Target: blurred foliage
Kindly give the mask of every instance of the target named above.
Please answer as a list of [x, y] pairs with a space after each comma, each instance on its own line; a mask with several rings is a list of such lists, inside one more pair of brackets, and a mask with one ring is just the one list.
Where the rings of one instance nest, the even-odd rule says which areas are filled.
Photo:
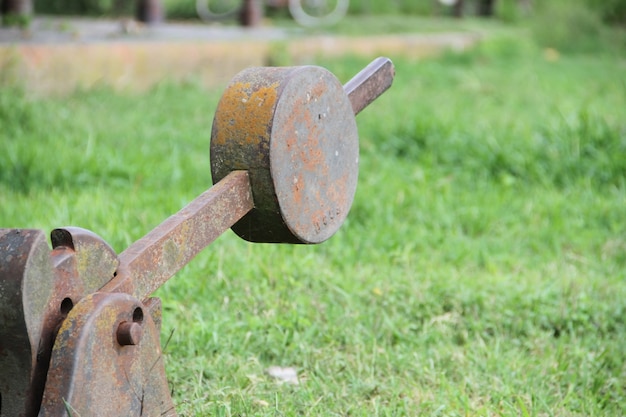
[[604, 21], [610, 23], [614, 23], [622, 25], [626, 25], [626, 0], [604, 0], [600, 1], [594, 0], [587, 0], [588, 6], [600, 14]]
[[[626, 0], [497, 0], [495, 4], [494, 19], [509, 24], [529, 27], [538, 45], [567, 53], [572, 52], [588, 53], [597, 49], [599, 45], [613, 44], [618, 46], [619, 50], [626, 50], [626, 31], [621, 29], [626, 26]], [[395, 16], [452, 16], [452, 6], [445, 6], [436, 0], [350, 0], [349, 13], [354, 16], [376, 16], [380, 15]], [[34, 0], [36, 13], [99, 16], [133, 16], [137, 0]], [[198, 19], [194, 0], [162, 0], [165, 7], [168, 19]], [[267, 6], [266, 12], [268, 19], [287, 20], [289, 16], [287, 9]], [[464, 16], [476, 16], [479, 4], [479, 0], [464, 0]], [[619, 30], [607, 30], [607, 24], [619, 28]]]
[[11, 13], [7, 14], [1, 16], [0, 23], [1, 25], [11, 27], [16, 27], [25, 28], [29, 26], [31, 21], [31, 17], [27, 15]]
[[[626, 44], [624, 36], [625, 32], [619, 27], [619, 23], [626, 23], [626, 0], [608, 0], [600, 3], [594, 0], [542, 0], [535, 3], [530, 26], [536, 42], [541, 46], [556, 49], [563, 52], [592, 52], [607, 45], [611, 45], [622, 51], [626, 48]], [[607, 24], [614, 26], [610, 29]]]
[[435, 10], [435, 2], [428, 0], [392, 0], [388, 1], [372, 0], [352, 0], [350, 3], [350, 13], [355, 14], [386, 14], [401, 13], [423, 15], [427, 15], [433, 13]]
[[521, 6], [518, 0], [501, 0], [496, 3], [496, 16], [500, 19], [505, 22], [512, 23], [518, 21], [523, 15], [528, 14], [530, 10]]
[[542, 46], [555, 48], [562, 51], [585, 51], [592, 50], [601, 34], [603, 25], [599, 13], [594, 13], [588, 5], [588, 0], [552, 1], [545, 0], [536, 4], [536, 10], [531, 25], [536, 41]]
[[[558, 12], [562, 13], [557, 20], [562, 23], [562, 27], [558, 27], [556, 31], [563, 31], [567, 23], [583, 23], [583, 29], [587, 30], [590, 26], [595, 26], [598, 20], [613, 24], [626, 25], [626, 0], [533, 0], [497, 0], [495, 17], [507, 22], [513, 22], [532, 14], [543, 17], [546, 22], [552, 20]], [[135, 1], [113, 0], [34, 0], [35, 9], [38, 13], [49, 14], [92, 15], [109, 15], [132, 14]], [[355, 15], [388, 14], [409, 14], [425, 16], [450, 14], [450, 7], [445, 6], [436, 0], [351, 0], [349, 13]], [[195, 0], [163, 0], [169, 18], [196, 19]], [[478, 0], [465, 0], [465, 14], [472, 15], [476, 12]], [[268, 9], [270, 15], [277, 13], [276, 9]], [[569, 29], [574, 32], [579, 26], [573, 25]]]
[[34, 0], [34, 6], [36, 13], [49, 14], [83, 15], [92, 16], [105, 16], [103, 15], [113, 16], [123, 14], [129, 14], [133, 13], [135, 1], [123, 0]]
[[[495, 3], [495, 16], [500, 20], [511, 23], [532, 15], [539, 19], [541, 23], [557, 21], [556, 36], [564, 36], [563, 33], [568, 31], [572, 34], [582, 27], [583, 31], [596, 28], [599, 21], [612, 24], [626, 25], [626, 0], [500, 0]], [[132, 14], [136, 1], [112, 0], [34, 0], [35, 9], [38, 13], [51, 14], [88, 15], [92, 16]], [[351, 0], [349, 13], [353, 15], [406, 14], [425, 16], [451, 14], [451, 8], [443, 5], [436, 0]], [[162, 0], [169, 17], [175, 19], [198, 19], [194, 0]], [[475, 15], [478, 5], [478, 0], [465, 0], [465, 15]], [[274, 8], [268, 8], [267, 12], [270, 16], [287, 14]], [[545, 29], [550, 29], [553, 25], [547, 24]]]

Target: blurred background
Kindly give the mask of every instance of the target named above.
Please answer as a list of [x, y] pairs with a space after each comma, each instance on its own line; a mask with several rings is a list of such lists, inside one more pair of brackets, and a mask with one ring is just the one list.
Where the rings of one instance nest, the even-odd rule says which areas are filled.
[[[321, 245], [254, 245], [226, 232], [156, 293], [163, 299], [162, 342], [170, 386], [180, 415], [476, 416], [619, 416], [626, 410], [626, 33], [626, 0], [351, 0], [347, 2], [245, 2], [57, 0], [0, 0], [0, 227], [51, 229], [68, 225], [86, 228], [100, 235], [119, 253], [211, 186], [209, 146], [214, 112], [226, 83], [243, 68], [259, 65], [321, 65], [346, 82], [379, 54], [392, 58], [397, 69], [393, 87], [357, 117], [360, 138], [359, 185], [348, 219], [336, 235]], [[265, 371], [275, 365], [294, 368], [300, 384], [279, 384]], [[324, 4], [349, 6], [328, 21]]]
[[[21, 44], [64, 43], [65, 48], [57, 48], [55, 58], [48, 57], [48, 50], [37, 50], [37, 60], [23, 49], [1, 48], [0, 63], [5, 79], [22, 80], [45, 91], [66, 91], [102, 80], [122, 88], [143, 88], [163, 79], [200, 78], [206, 86], [222, 84], [235, 72], [250, 65], [281, 65], [313, 62], [318, 55], [333, 56], [344, 54], [374, 55], [399, 53], [405, 57], [419, 58], [436, 52], [465, 49], [480, 40], [504, 34], [529, 40], [552, 55], [571, 52], [585, 53], [613, 47], [617, 54], [624, 50], [624, 27], [626, 23], [626, 1], [559, 0], [212, 0], [1, 0], [0, 45]], [[128, 43], [123, 51], [114, 46], [106, 50], [77, 51], [75, 46], [91, 42]], [[88, 53], [84, 68], [71, 65], [72, 59], [79, 53]], [[136, 41], [160, 41], [162, 60], [157, 57], [154, 45], [140, 44], [128, 45]], [[167, 41], [186, 41], [186, 45], [166, 46]], [[220, 61], [220, 66], [204, 65], [210, 60]], [[222, 41], [241, 41], [231, 45]], [[386, 35], [404, 35], [391, 38]]]

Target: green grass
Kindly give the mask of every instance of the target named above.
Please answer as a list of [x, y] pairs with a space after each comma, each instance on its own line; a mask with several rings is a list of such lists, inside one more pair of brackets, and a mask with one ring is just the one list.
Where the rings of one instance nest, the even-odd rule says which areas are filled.
[[[358, 117], [362, 149], [359, 187], [351, 214], [343, 228], [330, 241], [318, 246], [253, 245], [228, 232], [157, 292], [164, 302], [163, 341], [174, 332], [166, 352], [168, 378], [181, 416], [293, 415], [380, 416], [416, 415], [615, 416], [626, 411], [626, 181], [626, 64], [622, 56], [603, 51], [590, 55], [550, 55], [521, 38], [488, 41], [475, 51], [418, 62], [396, 57], [397, 78], [392, 89]], [[209, 131], [219, 91], [203, 91], [195, 84], [164, 84], [142, 95], [120, 95], [104, 89], [76, 93], [64, 99], [33, 98], [5, 87], [0, 93], [0, 226], [49, 229], [71, 224], [94, 230], [119, 252], [211, 185], [209, 169]], [[345, 81], [367, 62], [362, 58], [318, 61]], [[272, 365], [297, 367], [301, 385], [279, 385], [264, 373]]]
[[495, 19], [489, 20], [473, 18], [455, 19], [441, 16], [435, 17], [420, 17], [399, 14], [397, 15], [372, 15], [356, 16], [348, 15], [337, 24], [333, 26], [325, 26], [309, 28], [300, 27], [292, 20], [278, 17], [274, 17], [269, 20], [268, 25], [296, 29], [296, 33], [313, 34], [330, 34], [350, 36], [363, 36], [363, 28], [367, 28], [367, 34], [372, 36], [377, 35], [385, 35], [403, 33], [418, 33], [422, 34], [448, 32], [493, 33], [509, 31], [512, 28]]

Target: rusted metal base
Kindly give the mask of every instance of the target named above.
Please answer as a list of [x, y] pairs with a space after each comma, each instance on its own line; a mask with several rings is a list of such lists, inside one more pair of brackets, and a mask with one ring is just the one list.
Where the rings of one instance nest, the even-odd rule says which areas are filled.
[[155, 324], [148, 309], [138, 300], [126, 294], [95, 293], [85, 298], [73, 308], [58, 333], [54, 347], [41, 409], [38, 417], [81, 416], [99, 415], [106, 416], [176, 416], [167, 383], [162, 353], [159, 341], [159, 330]]

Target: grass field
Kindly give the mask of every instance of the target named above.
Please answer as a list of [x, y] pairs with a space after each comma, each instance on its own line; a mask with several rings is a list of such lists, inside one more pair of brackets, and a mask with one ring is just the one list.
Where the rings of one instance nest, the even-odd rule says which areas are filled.
[[[358, 117], [361, 140], [360, 177], [356, 200], [346, 224], [330, 241], [318, 246], [252, 245], [229, 233], [221, 237], [157, 293], [164, 301], [163, 341], [173, 334], [165, 349], [168, 377], [181, 416], [276, 416], [307, 415], [344, 416], [618, 416], [626, 410], [626, 59], [611, 53], [560, 55], [523, 39], [502, 38], [486, 42], [475, 51], [419, 62], [396, 58], [397, 78], [392, 90]], [[219, 91], [204, 91], [194, 84], [163, 84], [146, 94], [125, 95], [102, 89], [76, 93], [64, 99], [34, 98], [9, 88], [0, 89], [0, 227], [51, 228], [74, 224], [97, 232], [119, 252], [210, 186], [209, 134]], [[318, 60], [345, 81], [368, 61], [363, 59]], [[279, 384], [264, 372], [273, 365], [297, 367], [300, 385]]]

